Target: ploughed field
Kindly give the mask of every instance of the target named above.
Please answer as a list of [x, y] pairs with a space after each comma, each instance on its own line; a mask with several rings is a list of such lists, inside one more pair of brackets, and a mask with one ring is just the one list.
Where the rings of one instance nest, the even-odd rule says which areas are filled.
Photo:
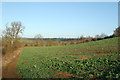
[[103, 40], [85, 43], [69, 45], [67, 46], [48, 47], [24, 47], [17, 64], [17, 72], [21, 77], [22, 78], [120, 78], [120, 46], [120, 42], [119, 44], [120, 37], [116, 37], [116, 38], [105, 39]]

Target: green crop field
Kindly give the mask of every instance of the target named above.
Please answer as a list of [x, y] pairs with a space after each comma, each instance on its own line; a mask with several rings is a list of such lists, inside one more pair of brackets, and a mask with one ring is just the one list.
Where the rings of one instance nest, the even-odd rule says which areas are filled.
[[116, 38], [105, 39], [103, 40], [85, 43], [69, 45], [67, 46], [48, 47], [24, 47], [24, 48], [17, 64], [17, 72], [21, 77], [22, 78], [120, 78], [120, 57], [119, 52], [120, 54], [120, 50], [119, 48], [120, 44], [118, 41], [119, 38], [120, 40], [120, 37], [116, 37]]

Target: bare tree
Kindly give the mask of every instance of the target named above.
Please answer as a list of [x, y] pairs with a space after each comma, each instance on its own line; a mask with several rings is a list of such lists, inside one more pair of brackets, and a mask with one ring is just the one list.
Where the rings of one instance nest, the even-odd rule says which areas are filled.
[[41, 40], [42, 37], [41, 34], [37, 34], [37, 36], [36, 34], [34, 38], [37, 40]]
[[6, 30], [3, 31], [3, 37], [7, 39], [9, 38], [10, 42], [11, 40], [11, 44], [12, 46], [17, 39], [19, 34], [22, 34], [25, 28], [25, 27], [22, 26], [21, 22], [12, 22], [11, 25], [11, 27], [8, 27], [8, 25], [6, 25]]
[[98, 33], [96, 36], [95, 34], [95, 39], [96, 41], [99, 37]]
[[83, 40], [84, 38], [83, 34], [82, 36], [81, 34], [80, 39]]
[[19, 34], [22, 34], [25, 28], [25, 27], [22, 26], [21, 22], [13, 22], [12, 21], [11, 26], [8, 27], [8, 25], [6, 25], [6, 29], [3, 31], [2, 38], [3, 39], [2, 42], [2, 53], [6, 53], [12, 51], [13, 51], [18, 48], [20, 44], [19, 44], [18, 40]]
[[105, 33], [101, 33], [101, 35], [99, 35], [99, 38], [103, 38], [107, 36]]
[[36, 39], [35, 45], [37, 46], [40, 45], [44, 44], [41, 42], [45, 42], [40, 38], [42, 38], [41, 34], [38, 34], [33, 37]]

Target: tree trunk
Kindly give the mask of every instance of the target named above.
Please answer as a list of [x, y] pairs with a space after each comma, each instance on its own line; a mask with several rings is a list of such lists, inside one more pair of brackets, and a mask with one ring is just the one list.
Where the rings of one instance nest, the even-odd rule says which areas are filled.
[[13, 39], [11, 42], [11, 45], [13, 45]]

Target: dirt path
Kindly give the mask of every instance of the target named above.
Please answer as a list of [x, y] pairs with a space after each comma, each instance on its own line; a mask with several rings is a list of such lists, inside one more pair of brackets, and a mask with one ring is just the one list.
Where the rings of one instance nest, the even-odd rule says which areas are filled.
[[[16, 80], [20, 80], [20, 77], [17, 73], [16, 68], [17, 62], [19, 59], [19, 57], [22, 52], [22, 49], [24, 48], [21, 48], [17, 51], [18, 55], [16, 53], [16, 57], [11, 60], [10, 63], [6, 64], [3, 68], [2, 73], [3, 80], [5, 78], [19, 78]], [[13, 54], [12, 56], [14, 56]]]

